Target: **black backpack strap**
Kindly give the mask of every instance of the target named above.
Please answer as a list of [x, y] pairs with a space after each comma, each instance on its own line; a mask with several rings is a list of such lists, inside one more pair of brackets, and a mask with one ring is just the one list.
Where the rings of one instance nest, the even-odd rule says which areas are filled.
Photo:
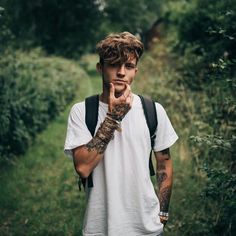
[[86, 110], [85, 117], [85, 121], [88, 128], [92, 136], [94, 136], [95, 130], [97, 124], [98, 118], [98, 113], [99, 99], [99, 95], [92, 95], [94, 96], [87, 97], [85, 100], [85, 112]]
[[[154, 102], [151, 100], [140, 95], [139, 96], [141, 100], [144, 112], [144, 113], [149, 130], [150, 134], [151, 144], [152, 149], [153, 149], [156, 136], [157, 135], [155, 135], [158, 123], [156, 109], [155, 102]], [[150, 174], [151, 176], [155, 175], [155, 173], [152, 161], [152, 156], [150, 152], [149, 164]]]
[[[94, 96], [87, 97], [85, 100], [85, 121], [88, 128], [92, 136], [94, 136], [95, 131], [98, 119], [98, 115], [99, 99], [99, 95], [92, 95]], [[86, 183], [86, 179], [88, 181], [88, 186], [89, 188], [93, 187], [93, 184], [92, 173], [86, 178], [87, 179], [81, 178], [83, 186], [85, 187]]]

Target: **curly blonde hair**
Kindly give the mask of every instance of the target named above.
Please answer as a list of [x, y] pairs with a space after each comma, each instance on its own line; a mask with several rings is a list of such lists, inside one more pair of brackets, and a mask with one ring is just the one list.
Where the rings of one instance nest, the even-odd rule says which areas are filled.
[[127, 60], [135, 58], [138, 61], [142, 55], [144, 48], [144, 47], [141, 41], [136, 37], [132, 34], [128, 32], [123, 32], [121, 33], [108, 35], [105, 39], [101, 40], [96, 46], [97, 53], [99, 54], [101, 64], [105, 63], [114, 64], [119, 63], [121, 64], [126, 62]]

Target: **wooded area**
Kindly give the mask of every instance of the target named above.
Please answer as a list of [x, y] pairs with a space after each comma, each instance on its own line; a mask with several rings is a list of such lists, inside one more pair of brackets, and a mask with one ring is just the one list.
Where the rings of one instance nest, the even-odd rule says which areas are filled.
[[[89, 64], [84, 58], [94, 52], [96, 42], [110, 32], [129, 31], [140, 36], [146, 47], [146, 53], [140, 63], [140, 70], [136, 86], [137, 91], [144, 93], [165, 106], [188, 155], [177, 158], [188, 158], [191, 175], [188, 175], [189, 181], [197, 186], [198, 194], [193, 198], [191, 194], [182, 201], [173, 199], [175, 205], [171, 205], [171, 211], [176, 213], [172, 222], [166, 228], [167, 235], [234, 235], [236, 222], [236, 164], [235, 160], [236, 136], [236, 0], [230, 0], [169, 0], [165, 1], [157, 0], [109, 0], [72, 0], [68, 1], [46, 0], [33, 1], [25, 0], [0, 0], [0, 105], [1, 109], [0, 120], [0, 165], [5, 177], [16, 167], [14, 163], [20, 162], [26, 152], [34, 143], [35, 138], [72, 102], [84, 77], [93, 76], [94, 71], [88, 68]], [[6, 223], [12, 215], [7, 199], [11, 195], [6, 188], [4, 194], [0, 193], [0, 235], [24, 235], [24, 232], [14, 233]], [[178, 191], [191, 192], [195, 186], [187, 186], [185, 180]], [[184, 180], [186, 162], [181, 162]], [[8, 183], [0, 174], [0, 183]], [[28, 235], [43, 235], [42, 231]], [[49, 235], [64, 235], [55, 232]]]

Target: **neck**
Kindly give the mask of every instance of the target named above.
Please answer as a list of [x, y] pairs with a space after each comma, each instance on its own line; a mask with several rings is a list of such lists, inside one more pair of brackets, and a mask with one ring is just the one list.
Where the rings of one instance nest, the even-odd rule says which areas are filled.
[[104, 103], [108, 104], [108, 95], [103, 92], [99, 97], [99, 100], [103, 102]]

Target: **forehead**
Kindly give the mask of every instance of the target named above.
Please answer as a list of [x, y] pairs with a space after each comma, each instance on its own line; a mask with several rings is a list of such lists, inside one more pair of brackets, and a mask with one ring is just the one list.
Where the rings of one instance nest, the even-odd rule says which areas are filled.
[[136, 64], [137, 60], [138, 59], [134, 56], [130, 57], [123, 63], [131, 63]]

